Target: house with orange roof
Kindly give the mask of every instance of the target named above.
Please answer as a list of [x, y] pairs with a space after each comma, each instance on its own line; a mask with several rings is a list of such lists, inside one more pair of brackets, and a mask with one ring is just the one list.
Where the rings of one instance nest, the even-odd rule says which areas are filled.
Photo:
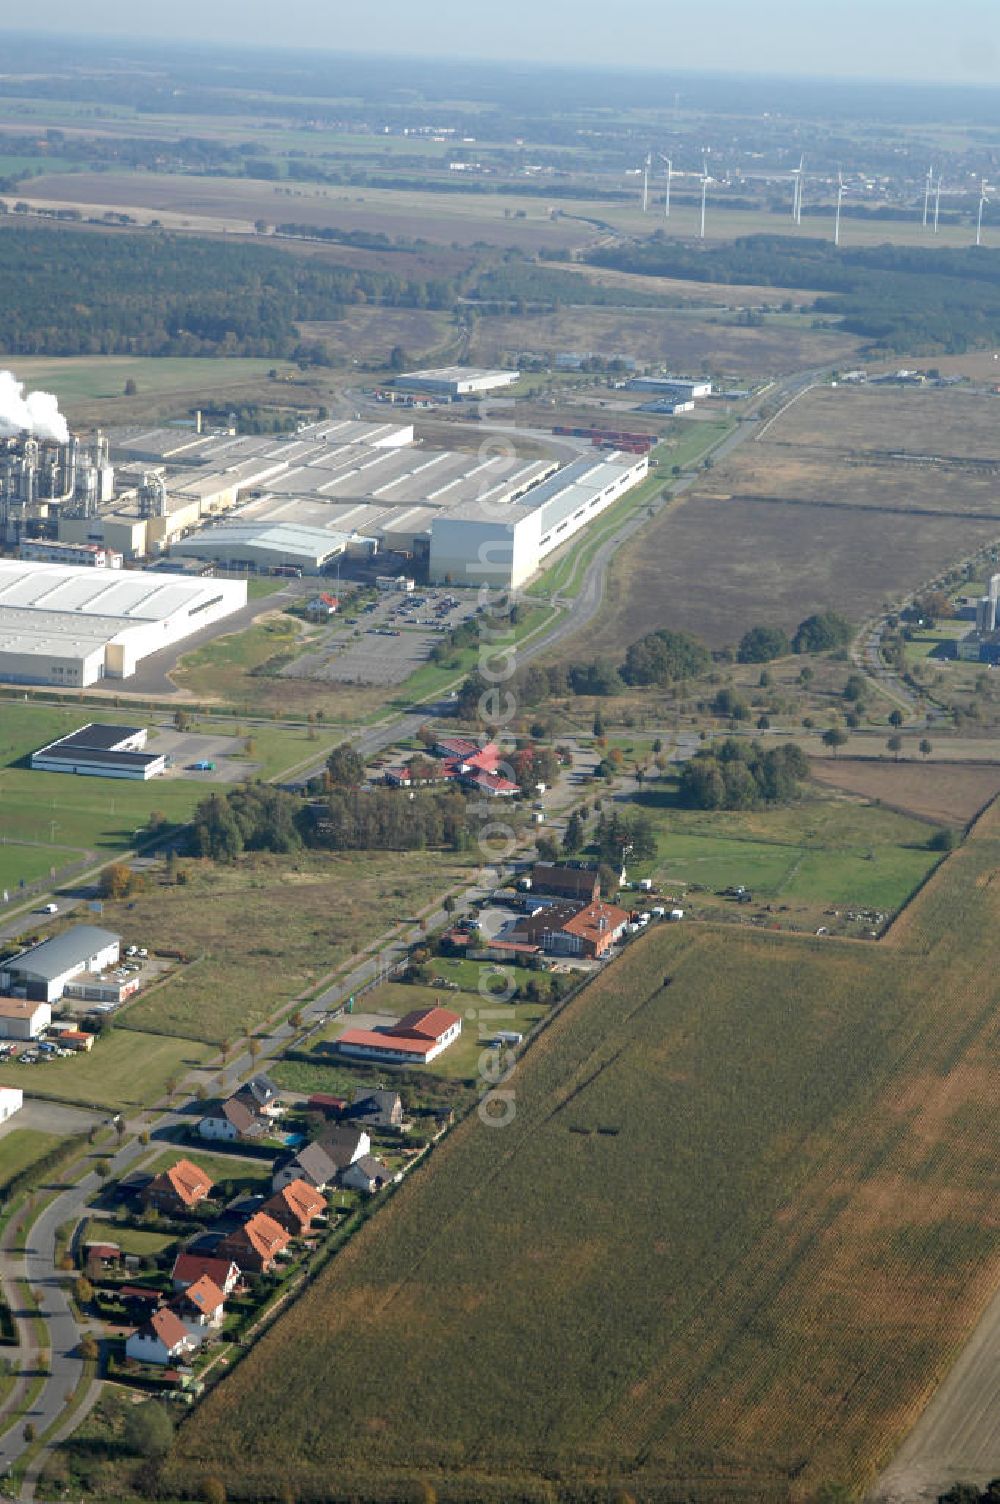
[[217, 1245], [216, 1254], [235, 1260], [242, 1270], [254, 1273], [266, 1273], [273, 1269], [279, 1256], [287, 1250], [291, 1235], [273, 1217], [262, 1211], [257, 1211], [243, 1225], [225, 1236]]
[[130, 1334], [125, 1343], [125, 1356], [136, 1361], [164, 1366], [184, 1360], [197, 1350], [201, 1341], [169, 1307], [162, 1307], [154, 1312], [147, 1321]]
[[262, 1211], [271, 1217], [294, 1237], [299, 1238], [309, 1232], [316, 1218], [326, 1214], [327, 1208], [325, 1199], [317, 1190], [302, 1179], [296, 1179], [278, 1189], [263, 1205]]
[[214, 1184], [210, 1176], [190, 1160], [183, 1158], [152, 1178], [141, 1194], [144, 1204], [168, 1215], [175, 1215], [192, 1212], [210, 1194]]
[[196, 1331], [221, 1328], [224, 1316], [224, 1293], [208, 1276], [203, 1275], [172, 1299], [170, 1306], [188, 1327], [194, 1327]]

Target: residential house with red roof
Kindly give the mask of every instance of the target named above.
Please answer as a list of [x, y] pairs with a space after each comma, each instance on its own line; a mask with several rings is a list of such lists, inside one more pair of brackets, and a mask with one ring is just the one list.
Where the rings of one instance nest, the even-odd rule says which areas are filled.
[[153, 1177], [141, 1193], [141, 1199], [146, 1206], [172, 1216], [190, 1212], [209, 1196], [214, 1184], [210, 1176], [188, 1159], [183, 1158]]
[[207, 1275], [203, 1275], [174, 1297], [169, 1305], [188, 1327], [193, 1327], [199, 1330], [221, 1328], [224, 1316], [224, 1293]]
[[186, 1289], [202, 1277], [208, 1277], [225, 1295], [230, 1295], [240, 1282], [241, 1268], [232, 1259], [184, 1251], [178, 1254], [172, 1269], [171, 1278], [174, 1290]]
[[225, 1236], [217, 1246], [217, 1253], [233, 1259], [242, 1270], [254, 1273], [266, 1273], [273, 1269], [278, 1258], [287, 1248], [290, 1241], [290, 1234], [272, 1217], [259, 1210], [248, 1219], [246, 1223]]
[[309, 1233], [316, 1218], [325, 1215], [327, 1208], [325, 1199], [318, 1191], [303, 1180], [297, 1179], [277, 1190], [262, 1206], [262, 1211], [271, 1217], [296, 1239]]
[[125, 1356], [136, 1361], [164, 1366], [168, 1364], [184, 1360], [197, 1350], [200, 1343], [199, 1338], [190, 1330], [176, 1313], [167, 1306], [155, 1311], [143, 1325], [139, 1327], [125, 1340]]

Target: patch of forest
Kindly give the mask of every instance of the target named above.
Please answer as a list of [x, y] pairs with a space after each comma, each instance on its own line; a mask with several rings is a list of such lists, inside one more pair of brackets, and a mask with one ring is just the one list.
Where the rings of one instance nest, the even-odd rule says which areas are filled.
[[783, 236], [751, 236], [709, 247], [681, 244], [659, 232], [646, 239], [598, 249], [589, 254], [590, 263], [635, 273], [724, 284], [813, 289], [822, 294], [811, 306], [818, 319], [839, 319], [840, 328], [866, 338], [889, 352], [917, 351], [955, 353], [996, 342], [1000, 335], [1000, 253], [984, 248], [930, 250], [892, 245], [844, 249], [824, 240], [793, 240]]
[[396, 307], [451, 307], [460, 292], [458, 282], [445, 277], [421, 279], [291, 257], [281, 249], [148, 231], [51, 229], [27, 223], [7, 223], [0, 234], [0, 281], [6, 293], [0, 303], [0, 350], [9, 355], [73, 356], [77, 355], [228, 356], [306, 359], [323, 364], [328, 359], [322, 346], [304, 345], [295, 326], [301, 321], [329, 321], [343, 317], [345, 306], [362, 303]]

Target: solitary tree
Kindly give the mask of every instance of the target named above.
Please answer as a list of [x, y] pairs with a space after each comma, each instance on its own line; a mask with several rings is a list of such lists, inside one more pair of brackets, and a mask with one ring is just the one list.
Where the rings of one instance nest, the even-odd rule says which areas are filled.
[[887, 739], [887, 749], [893, 753], [895, 762], [899, 760], [899, 754], [903, 745], [903, 740], [898, 734], [894, 734]]
[[933, 749], [932, 744], [927, 738], [922, 738], [919, 744], [919, 750], [922, 756], [926, 759], [931, 753]]
[[888, 717], [888, 722], [894, 729], [898, 729], [903, 725], [904, 719], [902, 711], [897, 708], [891, 711]]
[[124, 1436], [125, 1444], [132, 1453], [147, 1458], [163, 1457], [169, 1449], [173, 1438], [173, 1426], [169, 1415], [164, 1406], [154, 1399], [138, 1405], [129, 1407], [125, 1421]]

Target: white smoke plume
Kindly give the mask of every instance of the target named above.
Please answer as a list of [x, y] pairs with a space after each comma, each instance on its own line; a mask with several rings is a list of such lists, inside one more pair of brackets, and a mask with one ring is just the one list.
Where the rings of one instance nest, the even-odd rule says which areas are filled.
[[64, 445], [70, 439], [67, 422], [59, 410], [57, 397], [51, 393], [32, 391], [25, 394], [24, 383], [18, 381], [11, 370], [1, 370], [0, 375], [0, 437], [27, 431], [36, 438]]

